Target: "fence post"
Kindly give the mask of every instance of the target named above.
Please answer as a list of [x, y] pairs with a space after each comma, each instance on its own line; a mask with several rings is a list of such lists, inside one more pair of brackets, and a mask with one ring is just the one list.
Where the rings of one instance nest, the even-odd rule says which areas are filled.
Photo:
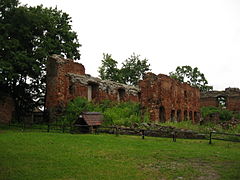
[[47, 132], [50, 132], [50, 125], [48, 123], [48, 127]]
[[142, 134], [142, 139], [146, 138], [144, 137], [145, 135], [145, 130], [141, 130]]
[[173, 136], [173, 142], [176, 142], [176, 132], [174, 130], [172, 134]]
[[118, 127], [114, 127], [116, 128], [115, 131], [116, 136], [119, 136]]
[[65, 125], [63, 125], [62, 128], [62, 133], [66, 132], [65, 131]]
[[212, 132], [210, 132], [209, 144], [212, 144]]
[[25, 122], [23, 121], [22, 127], [22, 131], [26, 130], [25, 129]]

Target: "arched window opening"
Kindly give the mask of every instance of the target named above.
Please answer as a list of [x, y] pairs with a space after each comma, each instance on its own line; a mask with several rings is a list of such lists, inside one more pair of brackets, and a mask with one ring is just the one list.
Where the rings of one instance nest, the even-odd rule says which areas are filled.
[[175, 122], [175, 110], [172, 110], [171, 113], [171, 122]]
[[184, 112], [184, 120], [188, 120], [188, 114], [186, 109]]
[[181, 120], [181, 110], [178, 110], [177, 113], [177, 121], [180, 122]]
[[73, 95], [75, 92], [75, 88], [74, 84], [70, 84], [69, 87], [69, 94]]
[[98, 97], [98, 93], [99, 85], [97, 83], [93, 83], [92, 82], [88, 83], [88, 100], [91, 101], [97, 98]]
[[189, 113], [189, 119], [192, 120], [193, 120], [193, 115], [191, 110]]
[[218, 107], [225, 109], [226, 109], [227, 105], [227, 98], [224, 96], [218, 96], [217, 99]]
[[166, 121], [165, 110], [165, 109], [162, 105], [159, 109], [159, 121], [161, 122], [165, 122]]
[[121, 88], [119, 88], [118, 91], [118, 100], [119, 102], [123, 102], [125, 99], [125, 93], [126, 95], [125, 89]]
[[184, 94], [184, 98], [187, 98], [187, 91], [185, 89]]
[[199, 113], [198, 112], [194, 112], [194, 122], [200, 121], [199, 120]]

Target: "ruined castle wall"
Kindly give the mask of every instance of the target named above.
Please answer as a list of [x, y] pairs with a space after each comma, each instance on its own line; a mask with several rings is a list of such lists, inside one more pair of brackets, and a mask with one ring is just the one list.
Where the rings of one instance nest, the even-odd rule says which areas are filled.
[[141, 103], [143, 107], [149, 110], [151, 119], [155, 121], [165, 122], [166, 121], [181, 121], [185, 119], [190, 119], [193, 121], [199, 121], [199, 102], [200, 94], [198, 89], [192, 87], [185, 83], [181, 83], [173, 79], [168, 76], [162, 74], [156, 75], [152, 73], [148, 73], [144, 78], [139, 84], [141, 91]]
[[167, 121], [181, 121], [185, 119], [189, 119], [193, 121], [199, 121], [199, 102], [200, 94], [198, 89], [192, 87], [185, 83], [180, 83], [179, 81], [172, 79], [168, 76], [162, 74], [156, 75], [152, 73], [148, 73], [143, 80], [139, 82], [139, 87], [131, 86], [126, 85], [107, 80], [102, 80], [98, 78], [92, 77], [89, 75], [85, 74], [85, 69], [81, 64], [75, 63], [71, 60], [62, 58], [63, 57], [55, 55], [49, 58], [47, 66], [47, 84], [46, 107], [52, 121], [55, 121], [57, 116], [59, 116], [64, 110], [68, 102], [79, 96], [84, 97], [90, 101], [97, 102], [104, 100], [123, 102], [129, 101], [140, 102], [143, 108], [149, 111], [151, 120], [164, 122]]
[[138, 97], [139, 89], [136, 87], [122, 84], [107, 80], [102, 80], [98, 78], [92, 77], [89, 75], [79, 75], [72, 73], [68, 73], [67, 75], [69, 79], [70, 85], [70, 89], [68, 99], [71, 99], [77, 96], [85, 97], [86, 98], [93, 101], [98, 102], [103, 101], [101, 100], [121, 101], [125, 102], [126, 101], [133, 101], [137, 102], [139, 101]]
[[6, 124], [11, 122], [13, 113], [15, 110], [15, 106], [14, 101], [11, 96], [8, 95], [4, 93], [0, 93], [1, 97], [0, 98], [0, 123], [2, 123]]
[[218, 103], [216, 98], [214, 97], [201, 97], [201, 99], [200, 106], [203, 107], [211, 106], [214, 107], [218, 107]]
[[201, 93], [200, 104], [201, 107], [208, 106], [219, 107], [223, 107], [231, 111], [233, 111], [240, 112], [240, 89], [236, 88], [227, 88], [223, 91], [213, 91], [205, 92]]
[[230, 109], [228, 110], [233, 111], [240, 112], [240, 96], [236, 97], [230, 97], [228, 98], [227, 109]]
[[128, 101], [132, 101], [139, 102], [139, 88], [122, 84], [111, 81], [106, 80], [102, 80], [85, 74], [85, 69], [83, 65], [76, 63], [69, 59], [65, 59], [61, 56], [53, 55], [48, 59], [47, 68], [47, 84], [46, 107], [48, 112], [51, 120], [55, 121], [57, 117], [63, 112], [68, 102], [75, 98], [79, 96], [84, 97], [90, 101], [97, 102], [104, 100], [109, 100], [123, 102]]
[[85, 70], [84, 66], [78, 63], [73, 62], [73, 60], [69, 59], [65, 59], [60, 56], [56, 55], [52, 55], [54, 56], [49, 57], [47, 65], [47, 77], [46, 81], [47, 85], [46, 92], [46, 105], [47, 109], [50, 114], [50, 119], [55, 120], [57, 115], [62, 113], [63, 109], [64, 109], [67, 102], [68, 97], [68, 93], [69, 83], [70, 85], [69, 79], [66, 75], [67, 73], [84, 74], [85, 74]]

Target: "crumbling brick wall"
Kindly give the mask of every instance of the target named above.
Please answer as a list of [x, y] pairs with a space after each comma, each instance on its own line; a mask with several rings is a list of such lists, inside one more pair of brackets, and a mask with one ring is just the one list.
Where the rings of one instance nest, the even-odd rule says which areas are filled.
[[95, 102], [99, 102], [106, 99], [113, 101], [129, 101], [140, 102], [143, 108], [149, 110], [152, 121], [181, 121], [184, 119], [189, 119], [193, 121], [199, 121], [199, 102], [200, 94], [198, 89], [192, 87], [185, 83], [181, 83], [176, 80], [172, 79], [168, 76], [160, 74], [156, 75], [152, 73], [148, 73], [143, 80], [139, 82], [139, 88], [122, 84], [107, 80], [102, 80], [98, 78], [92, 77], [89, 75], [85, 74], [84, 66], [69, 59], [65, 59], [60, 56], [54, 55], [49, 58], [47, 65], [47, 84], [46, 107], [52, 121], [55, 121], [57, 116], [61, 114], [69, 101], [79, 96]]
[[141, 102], [142, 106], [150, 112], [150, 116], [151, 120], [163, 122], [168, 121], [181, 121], [185, 119], [189, 119], [195, 122], [199, 121], [200, 116], [199, 109], [199, 104], [200, 94], [199, 89], [192, 87], [185, 83], [181, 83], [178, 81], [167, 76], [162, 74], [156, 75], [152, 73], [145, 74], [144, 80], [140, 81], [139, 86], [141, 90]]
[[47, 63], [47, 72], [46, 85], [47, 83], [46, 92], [46, 103], [45, 105], [49, 114], [51, 120], [55, 121], [57, 116], [62, 113], [64, 109], [67, 102], [67, 98], [69, 86], [70, 84], [69, 80], [67, 76], [66, 77], [67, 73], [71, 73], [80, 74], [80, 75], [85, 74], [85, 69], [83, 65], [78, 63], [74, 62], [70, 59], [64, 59], [63, 57], [56, 55], [52, 55], [54, 56], [49, 57]]
[[203, 92], [201, 93], [200, 104], [201, 107], [205, 106], [222, 107], [227, 109], [231, 111], [240, 112], [240, 89], [238, 88], [227, 88], [223, 91], [215, 91]]
[[69, 101], [79, 96], [95, 102], [99, 102], [106, 99], [114, 101], [132, 101], [139, 102], [139, 89], [133, 86], [129, 86], [111, 81], [106, 80], [102, 80], [98, 78], [91, 77], [90, 75], [85, 74], [85, 69], [83, 65], [76, 63], [69, 59], [65, 59], [60, 56], [54, 55], [49, 57], [47, 65], [47, 83], [46, 106], [51, 121], [55, 121], [57, 117], [61, 114]]
[[13, 101], [12, 97], [5, 93], [0, 92], [0, 119], [0, 123], [4, 123], [5, 124], [10, 123], [10, 122], [12, 119], [13, 112], [15, 111], [15, 107], [14, 100]]

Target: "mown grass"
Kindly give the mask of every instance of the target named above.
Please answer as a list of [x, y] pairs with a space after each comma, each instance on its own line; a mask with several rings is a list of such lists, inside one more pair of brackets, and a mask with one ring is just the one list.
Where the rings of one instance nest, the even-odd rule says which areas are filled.
[[31, 132], [24, 132], [9, 130], [0, 130], [0, 179], [5, 180], [52, 179], [56, 180], [89, 179], [180, 179], [240, 179], [240, 143], [214, 141], [212, 145], [209, 145], [207, 140], [187, 140], [179, 139], [174, 143], [171, 139], [165, 138], [156, 138], [148, 137], [144, 140], [136, 136], [121, 136], [117, 137], [113, 135], [99, 134], [101, 135], [81, 134], [74, 134]]
[[213, 123], [207, 123], [203, 125], [195, 124], [190, 121], [173, 122], [167, 121], [169, 122], [160, 123], [160, 125], [165, 126], [172, 126], [178, 128], [188, 129], [201, 133], [209, 134], [209, 132], [214, 131], [227, 133], [240, 134], [240, 124], [239, 124], [235, 127], [230, 128], [228, 129], [224, 129], [221, 125]]

